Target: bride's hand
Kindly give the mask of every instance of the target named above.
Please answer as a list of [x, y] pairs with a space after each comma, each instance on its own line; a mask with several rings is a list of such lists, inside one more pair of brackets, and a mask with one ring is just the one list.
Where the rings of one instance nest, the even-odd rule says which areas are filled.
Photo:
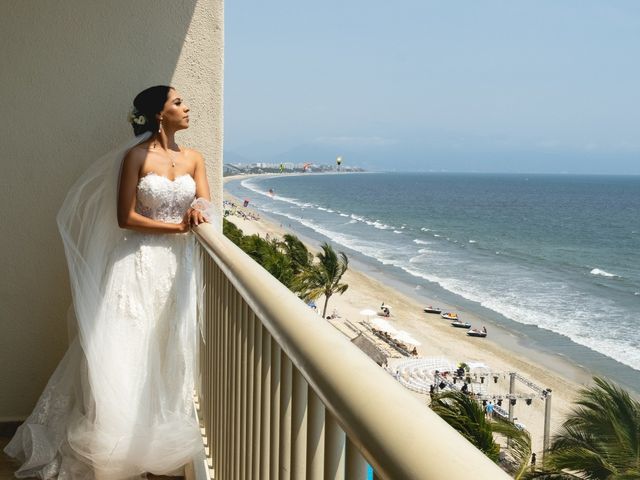
[[177, 224], [176, 223], [177, 229], [177, 233], [188, 233], [190, 230], [190, 224], [188, 219], [186, 215], [185, 217], [181, 223]]
[[192, 208], [190, 208], [187, 212], [187, 219], [189, 224], [193, 226], [197, 226], [201, 223], [205, 223], [207, 221], [206, 220], [202, 212], [202, 211]]

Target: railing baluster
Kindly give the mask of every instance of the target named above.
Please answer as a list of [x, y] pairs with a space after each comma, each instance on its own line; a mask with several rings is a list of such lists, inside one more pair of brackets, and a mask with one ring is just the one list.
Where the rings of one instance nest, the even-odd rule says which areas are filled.
[[235, 331], [235, 357], [234, 380], [235, 391], [234, 398], [234, 456], [234, 478], [240, 478], [241, 475], [240, 470], [242, 446], [242, 435], [243, 431], [241, 427], [242, 409], [242, 395], [241, 391], [242, 379], [242, 315], [244, 302], [239, 292], [234, 289], [235, 295], [236, 313], [234, 317]]
[[270, 478], [273, 480], [278, 480], [279, 458], [280, 436], [280, 403], [281, 387], [280, 383], [281, 371], [281, 350], [275, 339], [271, 338], [271, 407], [270, 436]]
[[271, 402], [271, 336], [267, 330], [263, 328], [262, 333], [262, 363], [261, 386], [261, 429], [260, 442], [261, 446], [260, 453], [260, 480], [269, 480], [270, 468], [270, 424]]
[[215, 335], [215, 324], [213, 320], [214, 316], [214, 300], [213, 300], [215, 288], [213, 287], [214, 281], [214, 263], [209, 257], [205, 260], [210, 263], [207, 272], [207, 288], [205, 292], [206, 332], [205, 353], [205, 357], [208, 364], [204, 367], [206, 376], [206, 386], [204, 398], [200, 400], [206, 404], [207, 418], [205, 427], [208, 440], [209, 450], [210, 468], [213, 468], [213, 463], [215, 456], [215, 433], [213, 429], [215, 410], [215, 372], [216, 368], [215, 361], [215, 343], [214, 339]]
[[365, 480], [367, 473], [367, 463], [353, 443], [347, 438], [346, 453], [346, 471], [345, 475], [348, 480]]
[[324, 460], [324, 444], [325, 408], [317, 394], [309, 387], [308, 398], [307, 457], [307, 478], [311, 480], [323, 480]]
[[247, 435], [248, 423], [248, 402], [247, 398], [248, 392], [247, 386], [248, 368], [248, 324], [249, 308], [246, 302], [243, 301], [241, 315], [242, 337], [242, 358], [240, 384], [241, 384], [241, 420], [240, 427], [242, 439], [240, 447], [241, 451], [241, 456], [240, 473], [239, 478], [242, 480], [248, 480], [247, 469], [247, 456], [248, 446], [251, 440]]
[[210, 281], [212, 286], [209, 293], [210, 303], [210, 307], [208, 312], [209, 342], [209, 347], [211, 351], [209, 355], [211, 361], [209, 398], [211, 398], [209, 427], [211, 460], [212, 460], [212, 469], [217, 463], [217, 450], [218, 446], [217, 437], [216, 419], [218, 404], [217, 397], [218, 387], [217, 383], [218, 361], [218, 347], [217, 343], [218, 339], [218, 327], [216, 294], [218, 294], [218, 275], [219, 269], [211, 260], [211, 276]]
[[325, 480], [345, 480], [345, 462], [346, 436], [344, 432], [340, 427], [333, 416], [329, 412], [325, 412], [325, 471], [324, 476]]
[[238, 450], [237, 446], [238, 438], [238, 429], [236, 425], [236, 420], [238, 417], [238, 395], [236, 394], [238, 382], [238, 304], [240, 295], [236, 289], [231, 286], [231, 293], [229, 296], [229, 319], [231, 323], [231, 334], [229, 338], [230, 354], [229, 359], [231, 366], [229, 369], [230, 380], [229, 385], [229, 393], [231, 400], [229, 411], [229, 428], [230, 432], [229, 439], [229, 446], [230, 450], [229, 459], [229, 470], [230, 474], [229, 478], [238, 478], [238, 470], [236, 466], [238, 455]]
[[262, 370], [262, 342], [263, 328], [261, 323], [258, 319], [256, 322], [254, 336], [254, 349], [255, 353], [254, 360], [254, 373], [253, 377], [254, 391], [254, 396], [253, 411], [254, 419], [253, 442], [254, 440], [252, 467], [252, 478], [256, 479], [260, 478], [261, 431], [261, 402]]
[[222, 299], [221, 299], [223, 288], [223, 274], [221, 270], [217, 268], [216, 272], [215, 301], [215, 314], [214, 318], [216, 333], [216, 339], [215, 343], [216, 347], [215, 386], [215, 400], [216, 406], [213, 427], [216, 438], [215, 445], [215, 452], [214, 465], [216, 478], [221, 478], [221, 465], [223, 442], [223, 434], [221, 426], [221, 421], [223, 410], [222, 400], [223, 390], [222, 369], [223, 353], [222, 349], [223, 343]]
[[255, 331], [257, 320], [253, 311], [249, 311], [248, 323], [249, 327], [247, 334], [248, 344], [248, 349], [249, 353], [247, 359], [247, 365], [248, 373], [246, 378], [247, 392], [247, 429], [246, 476], [250, 479], [254, 479], [253, 463], [254, 457], [253, 453], [255, 446], [255, 419], [254, 410], [255, 398], [254, 391], [255, 359], [256, 355], [255, 348]]
[[231, 335], [231, 323], [229, 313], [229, 290], [231, 287], [230, 282], [225, 276], [223, 296], [224, 301], [223, 314], [224, 329], [223, 338], [223, 399], [223, 404], [222, 427], [224, 436], [222, 441], [224, 445], [223, 456], [221, 460], [222, 472], [221, 478], [230, 478], [230, 474], [229, 467], [230, 463], [229, 459], [230, 453], [230, 437], [229, 414], [231, 406], [230, 397], [230, 351], [230, 344], [229, 339]]
[[291, 475], [292, 479], [301, 479], [306, 478], [306, 461], [307, 439], [307, 418], [308, 396], [308, 384], [300, 372], [294, 368], [292, 374], [292, 416], [291, 439]]
[[278, 480], [291, 480], [291, 435], [292, 417], [291, 413], [292, 409], [292, 363], [285, 353], [281, 351], [280, 414], [279, 471]]

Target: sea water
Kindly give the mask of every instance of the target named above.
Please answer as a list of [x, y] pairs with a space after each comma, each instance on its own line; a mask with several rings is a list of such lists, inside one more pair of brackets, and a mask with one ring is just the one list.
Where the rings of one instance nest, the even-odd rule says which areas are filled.
[[495, 174], [371, 173], [359, 174], [316, 174], [255, 177], [227, 183], [227, 190], [275, 219], [315, 239], [330, 241], [336, 248], [380, 268], [399, 281], [439, 298], [462, 300], [491, 314], [498, 324], [524, 332], [541, 345], [618, 379], [638, 391], [640, 382], [640, 176], [501, 175]]

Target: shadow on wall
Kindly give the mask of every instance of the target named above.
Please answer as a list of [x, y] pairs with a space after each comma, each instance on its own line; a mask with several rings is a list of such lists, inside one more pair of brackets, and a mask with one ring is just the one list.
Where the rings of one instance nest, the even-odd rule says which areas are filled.
[[62, 2], [9, 0], [3, 3], [3, 14], [0, 18], [0, 82], [3, 104], [0, 120], [1, 147], [0, 204], [2, 218], [0, 236], [3, 277], [0, 281], [0, 326], [0, 360], [4, 366], [0, 371], [0, 421], [23, 418], [31, 409], [48, 378], [67, 346], [66, 312], [71, 300], [68, 286], [65, 260], [55, 223], [55, 216], [68, 188], [91, 162], [133, 134], [126, 118], [134, 95], [147, 86], [172, 82], [198, 1], [158, 2], [152, 0], [97, 2], [78, 0]]

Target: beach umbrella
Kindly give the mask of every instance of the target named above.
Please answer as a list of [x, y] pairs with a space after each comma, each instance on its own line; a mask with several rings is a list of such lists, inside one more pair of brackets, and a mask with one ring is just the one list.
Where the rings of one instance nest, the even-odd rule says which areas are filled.
[[471, 372], [478, 373], [489, 373], [491, 370], [489, 366], [481, 362], [468, 361], [466, 362], [465, 362], [469, 368], [470, 373]]
[[412, 345], [415, 346], [420, 346], [420, 342], [419, 342], [412, 337], [408, 332], [404, 331], [398, 331], [394, 336], [395, 339], [406, 344]]

